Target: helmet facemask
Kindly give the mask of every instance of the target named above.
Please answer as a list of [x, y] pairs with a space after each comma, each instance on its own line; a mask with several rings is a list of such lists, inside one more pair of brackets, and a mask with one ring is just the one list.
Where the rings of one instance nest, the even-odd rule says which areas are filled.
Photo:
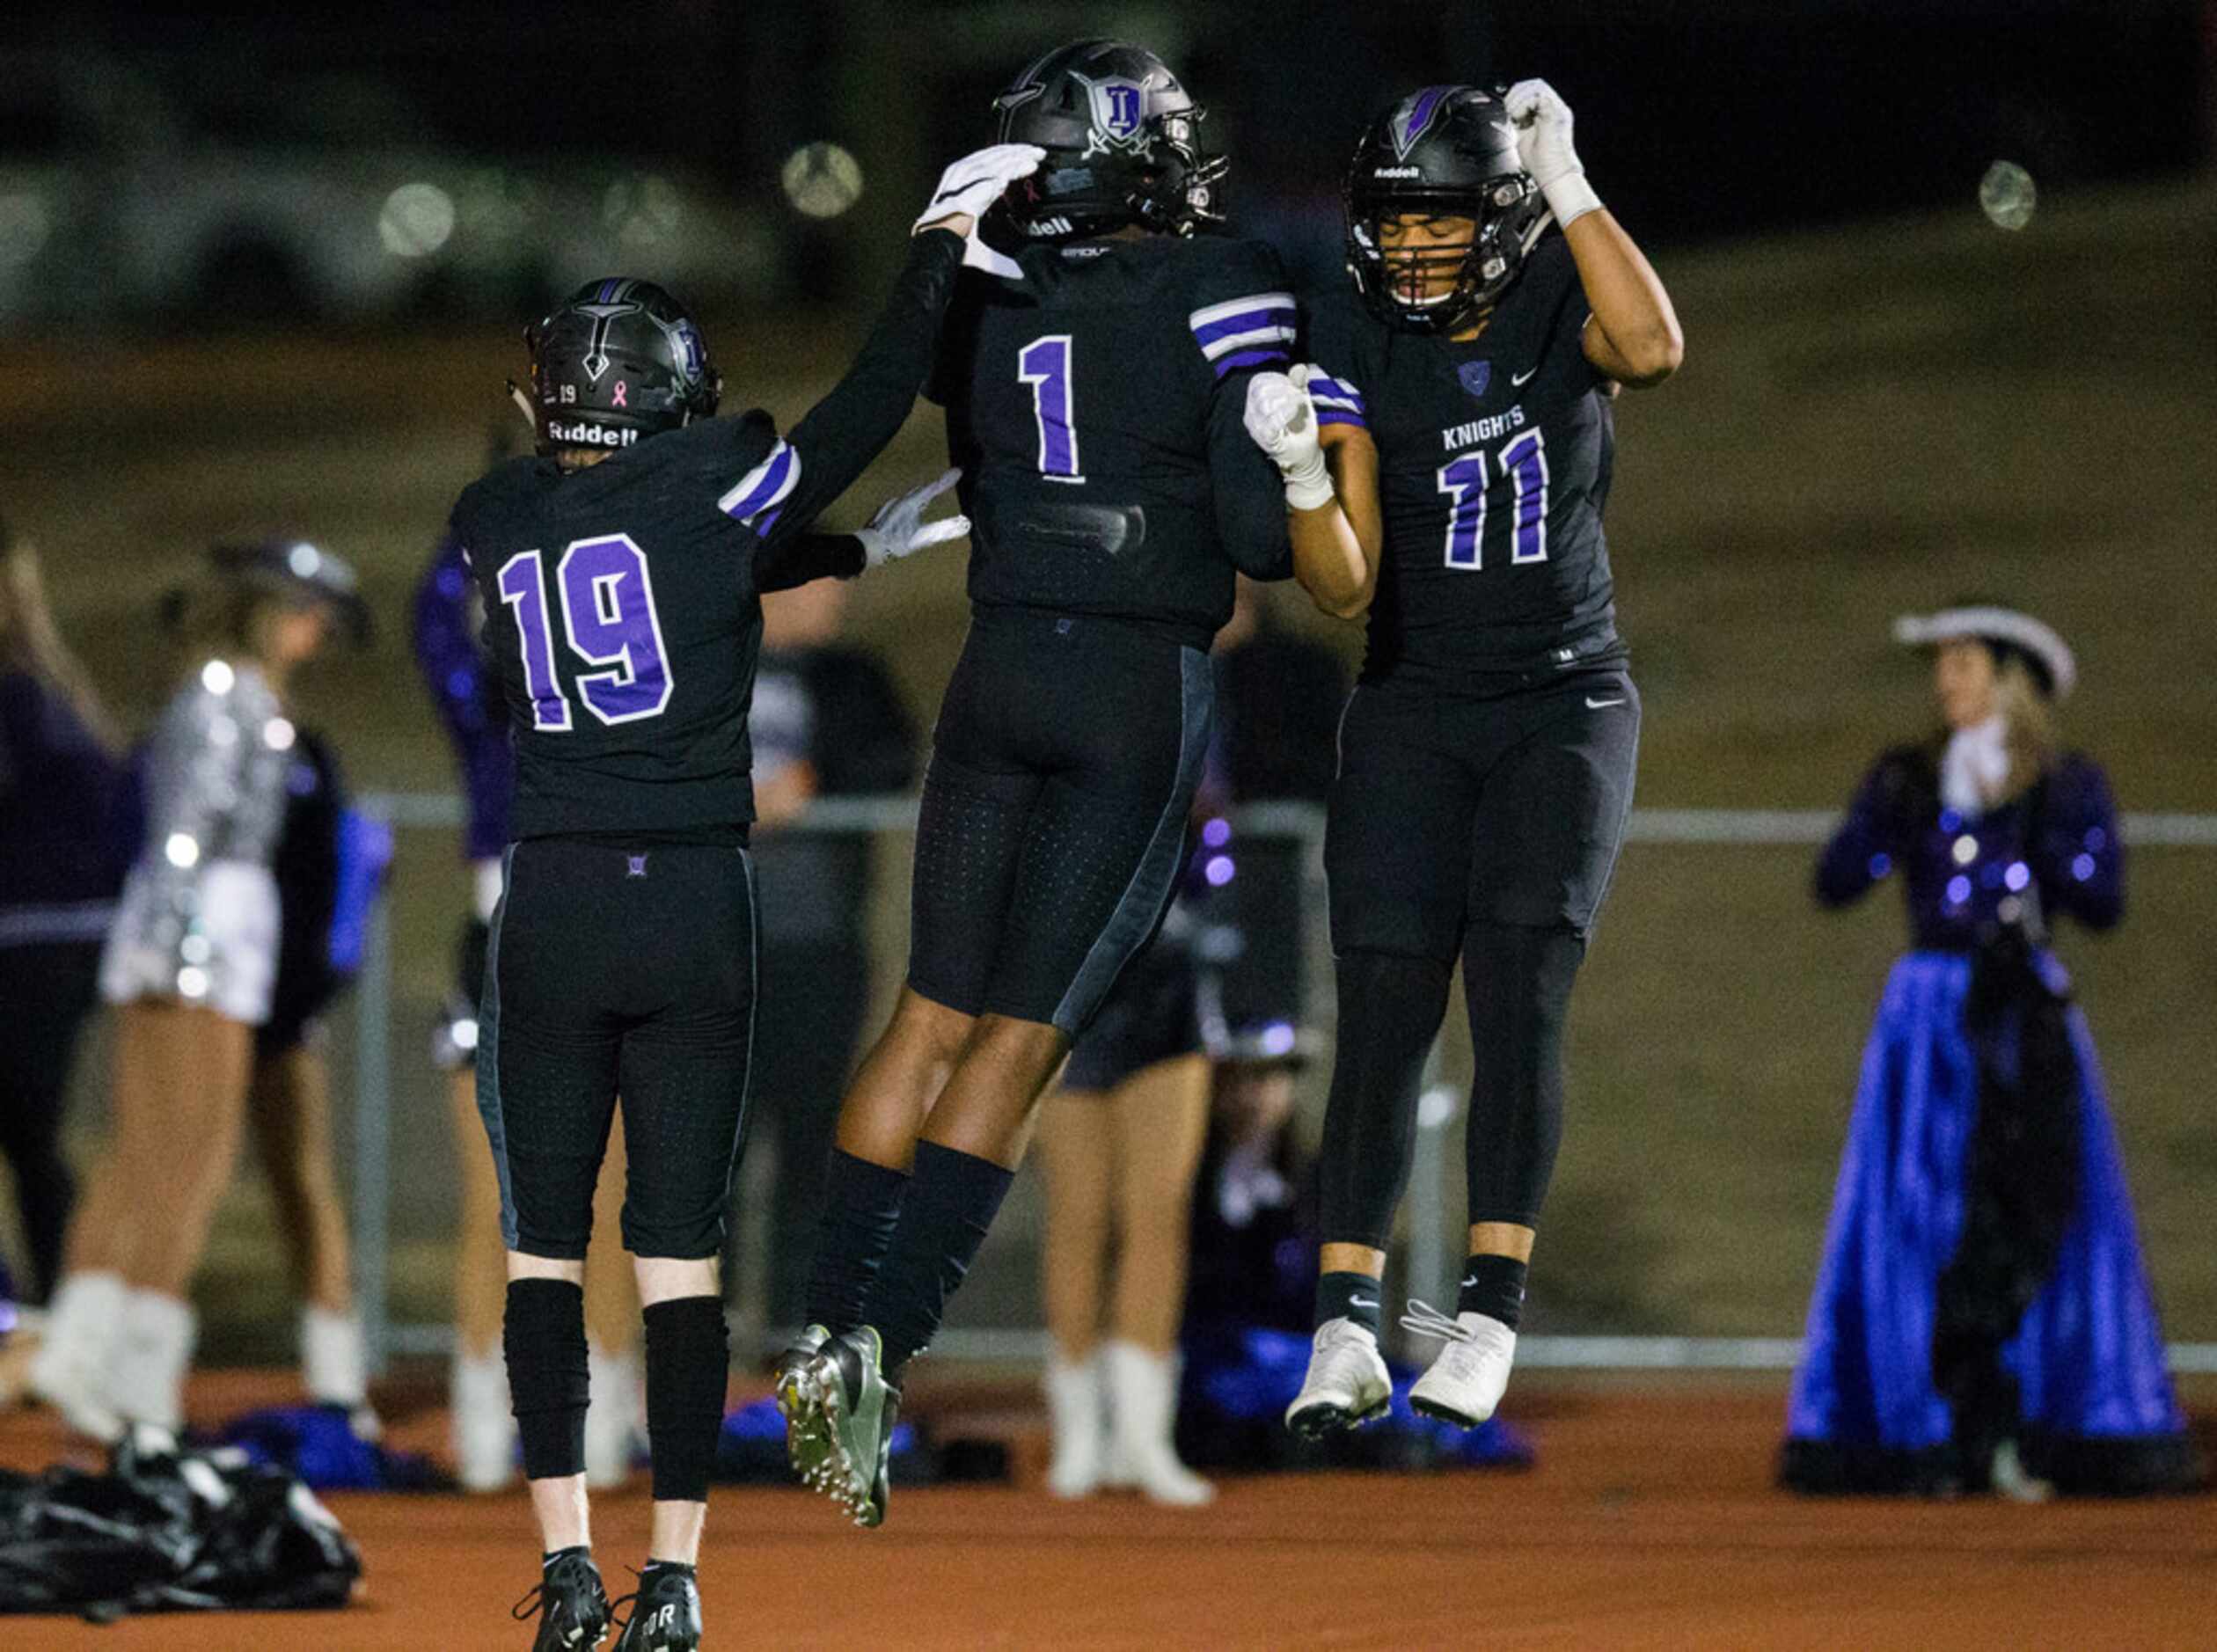
[[[1526, 173], [1501, 173], [1475, 189], [1446, 190], [1350, 180], [1346, 204], [1347, 263], [1361, 296], [1379, 318], [1405, 331], [1451, 336], [1482, 319], [1513, 282], [1546, 221], [1544, 199]], [[1434, 240], [1422, 228], [1396, 238], [1387, 226], [1407, 220], [1462, 220], [1473, 225], [1469, 236]]]

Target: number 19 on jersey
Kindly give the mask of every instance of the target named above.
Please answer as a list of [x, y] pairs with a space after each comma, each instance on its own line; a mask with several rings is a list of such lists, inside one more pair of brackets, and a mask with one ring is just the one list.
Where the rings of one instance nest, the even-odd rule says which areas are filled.
[[[554, 570], [567, 647], [583, 663], [607, 669], [575, 676], [574, 687], [590, 713], [604, 726], [656, 717], [668, 706], [672, 690], [647, 557], [628, 535], [621, 533], [573, 541]], [[516, 622], [526, 690], [531, 702], [534, 729], [566, 733], [574, 727], [573, 710], [558, 678], [541, 552], [535, 550], [512, 555], [499, 569], [496, 587]]]

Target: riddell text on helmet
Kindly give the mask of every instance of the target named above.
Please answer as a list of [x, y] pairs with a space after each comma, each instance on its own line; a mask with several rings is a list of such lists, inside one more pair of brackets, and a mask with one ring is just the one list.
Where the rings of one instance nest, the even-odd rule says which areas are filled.
[[633, 444], [640, 435], [636, 429], [605, 426], [598, 422], [588, 423], [582, 421], [571, 424], [550, 423], [546, 429], [551, 441], [584, 445], [623, 447]]

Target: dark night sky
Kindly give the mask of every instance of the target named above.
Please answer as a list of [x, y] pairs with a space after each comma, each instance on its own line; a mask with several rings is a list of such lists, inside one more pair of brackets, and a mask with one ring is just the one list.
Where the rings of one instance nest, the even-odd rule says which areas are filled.
[[112, 50], [200, 75], [334, 68], [387, 79], [420, 104], [435, 127], [473, 148], [595, 151], [686, 159], [743, 194], [771, 190], [777, 161], [798, 142], [826, 135], [925, 177], [932, 162], [984, 138], [985, 102], [1013, 68], [1045, 43], [1152, 17], [1183, 37], [1166, 47], [1233, 154], [1240, 201], [1264, 207], [1328, 191], [1362, 118], [1400, 91], [1436, 79], [1548, 77], [1578, 109], [1581, 153], [1650, 238], [1666, 241], [1853, 217], [1967, 198], [1987, 163], [2002, 157], [2027, 164], [2045, 188], [2191, 165], [2207, 152], [2213, 0], [1566, 0], [1502, 5], [1293, 0], [1274, 6], [1194, 4], [1168, 7], [830, 0], [789, 7], [696, 0], [612, 11], [602, 4], [401, 4], [376, 8], [376, 25], [311, 8], [273, 20], [261, 6], [216, 5], [152, 15], [145, 8], [80, 6], [38, 28], [32, 43]]

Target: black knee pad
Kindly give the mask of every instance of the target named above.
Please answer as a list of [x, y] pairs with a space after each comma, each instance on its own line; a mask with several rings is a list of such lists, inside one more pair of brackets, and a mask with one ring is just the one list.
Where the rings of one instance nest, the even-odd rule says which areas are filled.
[[590, 1390], [582, 1285], [560, 1280], [535, 1278], [510, 1281], [507, 1291], [502, 1339], [514, 1414], [517, 1422], [527, 1479], [560, 1478], [582, 1473], [584, 1422]]
[[669, 1299], [644, 1309], [648, 1417], [655, 1500], [705, 1502], [722, 1420], [728, 1366], [728, 1334], [721, 1299], [711, 1295]]

